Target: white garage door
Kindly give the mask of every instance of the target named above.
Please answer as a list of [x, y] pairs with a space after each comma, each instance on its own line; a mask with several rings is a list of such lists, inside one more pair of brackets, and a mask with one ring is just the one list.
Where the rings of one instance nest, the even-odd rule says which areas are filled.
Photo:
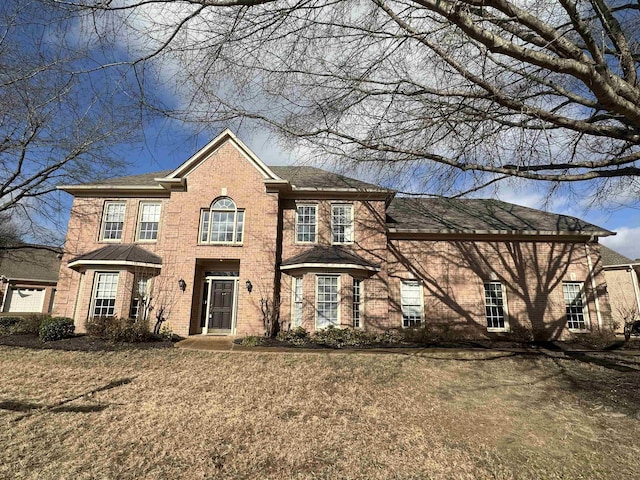
[[41, 312], [43, 306], [45, 294], [45, 289], [27, 288], [10, 288], [6, 296], [4, 312]]

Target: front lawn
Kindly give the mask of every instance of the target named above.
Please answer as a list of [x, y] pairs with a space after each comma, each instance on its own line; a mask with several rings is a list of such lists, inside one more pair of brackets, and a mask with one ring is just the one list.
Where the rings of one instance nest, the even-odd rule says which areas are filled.
[[67, 479], [271, 478], [276, 479], [485, 479], [634, 479], [640, 477], [640, 358], [628, 353], [581, 355], [573, 357], [493, 352], [426, 351], [416, 354], [268, 353], [201, 352], [161, 349], [79, 352], [0, 346], [0, 478]]

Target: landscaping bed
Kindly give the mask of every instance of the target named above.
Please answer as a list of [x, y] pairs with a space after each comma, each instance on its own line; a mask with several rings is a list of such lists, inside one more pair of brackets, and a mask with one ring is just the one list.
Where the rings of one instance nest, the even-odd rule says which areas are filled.
[[76, 335], [70, 338], [54, 341], [44, 342], [35, 334], [16, 334], [12, 335], [0, 335], [0, 345], [29, 348], [34, 349], [44, 349], [74, 351], [114, 351], [126, 349], [143, 349], [172, 348], [175, 342], [164, 339], [157, 339], [149, 341], [133, 343], [121, 342], [113, 342], [103, 339], [86, 335]]

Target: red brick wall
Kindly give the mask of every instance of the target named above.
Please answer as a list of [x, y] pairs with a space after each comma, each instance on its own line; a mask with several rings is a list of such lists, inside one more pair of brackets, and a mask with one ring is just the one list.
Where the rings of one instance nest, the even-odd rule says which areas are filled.
[[[533, 331], [538, 338], [566, 338], [570, 336], [566, 326], [566, 314], [562, 286], [563, 281], [584, 281], [587, 305], [592, 329], [597, 329], [598, 323], [595, 302], [596, 294], [592, 286], [584, 243], [567, 243], [552, 241], [515, 241], [505, 237], [504, 241], [477, 241], [446, 239], [429, 241], [391, 240], [389, 251], [390, 306], [389, 326], [401, 326], [400, 285], [401, 279], [419, 279], [423, 283], [425, 323], [435, 329], [455, 331], [467, 336], [482, 336], [486, 334], [483, 283], [492, 280], [501, 281], [506, 288], [508, 314], [511, 330], [516, 336], [520, 330]], [[603, 272], [600, 263], [598, 245], [590, 245], [589, 250], [593, 268], [601, 319], [604, 324], [610, 325], [611, 319]]]

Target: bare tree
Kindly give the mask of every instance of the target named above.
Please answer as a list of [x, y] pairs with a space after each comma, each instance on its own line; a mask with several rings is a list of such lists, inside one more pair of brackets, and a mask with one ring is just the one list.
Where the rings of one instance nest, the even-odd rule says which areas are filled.
[[168, 114], [190, 121], [205, 122], [258, 119], [293, 143], [339, 161], [393, 172], [410, 168], [423, 179], [433, 178], [446, 188], [484, 184], [511, 177], [558, 182], [594, 181], [600, 194], [614, 187], [633, 191], [637, 199], [640, 150], [640, 87], [638, 83], [640, 7], [637, 1], [587, 0], [377, 0], [345, 1], [306, 0], [126, 0], [117, 2], [57, 0], [58, 4], [85, 15], [83, 23], [103, 41], [128, 45], [129, 61], [139, 75], [152, 70], [181, 96], [182, 103], [176, 108], [159, 107]]
[[62, 199], [55, 191], [56, 185], [82, 182], [114, 174], [124, 165], [112, 148], [135, 135], [132, 125], [137, 121], [136, 116], [127, 106], [126, 75], [113, 69], [95, 69], [99, 55], [98, 47], [82, 43], [73, 37], [72, 26], [74, 22], [63, 9], [37, 0], [25, 2], [10, 0], [0, 3], [0, 213], [17, 225], [33, 240], [54, 241], [50, 238], [39, 238], [38, 224], [55, 230]]

